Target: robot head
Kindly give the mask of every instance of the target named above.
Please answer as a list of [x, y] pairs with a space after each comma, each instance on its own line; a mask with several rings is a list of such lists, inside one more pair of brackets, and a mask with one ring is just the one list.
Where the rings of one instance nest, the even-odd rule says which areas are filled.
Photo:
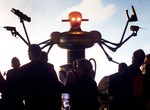
[[82, 14], [79, 12], [71, 12], [68, 17], [69, 19], [70, 24], [71, 28], [76, 29], [80, 28], [81, 23], [82, 19]]
[[70, 19], [66, 20], [62, 20], [62, 22], [68, 22], [69, 20], [71, 28], [72, 29], [79, 29], [81, 25], [81, 21], [88, 21], [88, 19], [82, 19], [82, 14], [81, 13], [77, 11], [72, 11], [74, 12], [69, 13], [68, 18]]

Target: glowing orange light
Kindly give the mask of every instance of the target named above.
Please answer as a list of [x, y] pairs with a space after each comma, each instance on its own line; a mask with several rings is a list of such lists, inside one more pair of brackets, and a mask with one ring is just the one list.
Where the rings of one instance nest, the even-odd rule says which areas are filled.
[[81, 23], [81, 18], [79, 17], [78, 16], [77, 21], [80, 21]]
[[71, 17], [71, 21], [75, 21], [76, 18], [73, 17], [72, 19]]
[[71, 12], [68, 16], [69, 19], [62, 20], [62, 22], [70, 22], [71, 29], [79, 29], [82, 21], [88, 21], [88, 19], [82, 19], [82, 14], [81, 13], [77, 11], [72, 11], [74, 12]]

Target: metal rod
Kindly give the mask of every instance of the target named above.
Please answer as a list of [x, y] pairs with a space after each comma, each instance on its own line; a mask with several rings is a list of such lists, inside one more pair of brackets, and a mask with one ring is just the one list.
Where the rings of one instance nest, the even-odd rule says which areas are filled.
[[29, 46], [29, 44], [17, 31], [16, 34], [17, 35]]
[[125, 27], [124, 31], [121, 38], [120, 42], [121, 44], [124, 38], [125, 33], [129, 23], [129, 20], [128, 20]]
[[20, 17], [20, 19], [22, 24], [27, 38], [28, 43], [30, 46], [30, 41], [25, 27], [24, 22]]

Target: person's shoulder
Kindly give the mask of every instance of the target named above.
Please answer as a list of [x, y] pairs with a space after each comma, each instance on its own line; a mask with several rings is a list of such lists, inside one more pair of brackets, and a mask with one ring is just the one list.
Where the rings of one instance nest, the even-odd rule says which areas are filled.
[[13, 71], [13, 69], [9, 69], [7, 72], [7, 74]]
[[11, 75], [12, 71], [12, 69], [9, 69], [7, 72], [6, 77], [9, 77]]
[[50, 63], [47, 63], [48, 65], [54, 67], [54, 64]]
[[30, 65], [30, 63], [27, 63], [23, 65], [19, 68], [24, 68]]
[[121, 76], [125, 74], [126, 74], [132, 70], [133, 70], [133, 66], [131, 65], [129, 65], [129, 66], [122, 70], [120, 73]]
[[117, 73], [114, 73], [110, 75], [109, 76], [110, 79], [116, 78], [120, 76], [120, 72], [115, 72]]
[[106, 83], [110, 82], [109, 81], [109, 76], [105, 76], [100, 80], [99, 85]]
[[108, 76], [111, 77], [118, 75], [117, 74], [119, 73], [117, 72], [115, 73], [113, 73]]
[[54, 69], [54, 65], [51, 63], [46, 63], [47, 67], [53, 69]]
[[25, 64], [21, 66], [20, 65], [19, 71], [27, 69], [31, 64], [31, 62]]
[[111, 76], [105, 76], [100, 80], [109, 80], [109, 77]]

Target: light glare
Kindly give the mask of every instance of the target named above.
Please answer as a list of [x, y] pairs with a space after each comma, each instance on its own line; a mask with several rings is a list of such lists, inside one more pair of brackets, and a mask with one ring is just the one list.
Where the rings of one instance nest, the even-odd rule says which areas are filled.
[[81, 18], [79, 17], [78, 16], [77, 21], [81, 21]]
[[74, 16], [73, 18], [71, 18], [72, 21], [76, 21], [75, 20]]

